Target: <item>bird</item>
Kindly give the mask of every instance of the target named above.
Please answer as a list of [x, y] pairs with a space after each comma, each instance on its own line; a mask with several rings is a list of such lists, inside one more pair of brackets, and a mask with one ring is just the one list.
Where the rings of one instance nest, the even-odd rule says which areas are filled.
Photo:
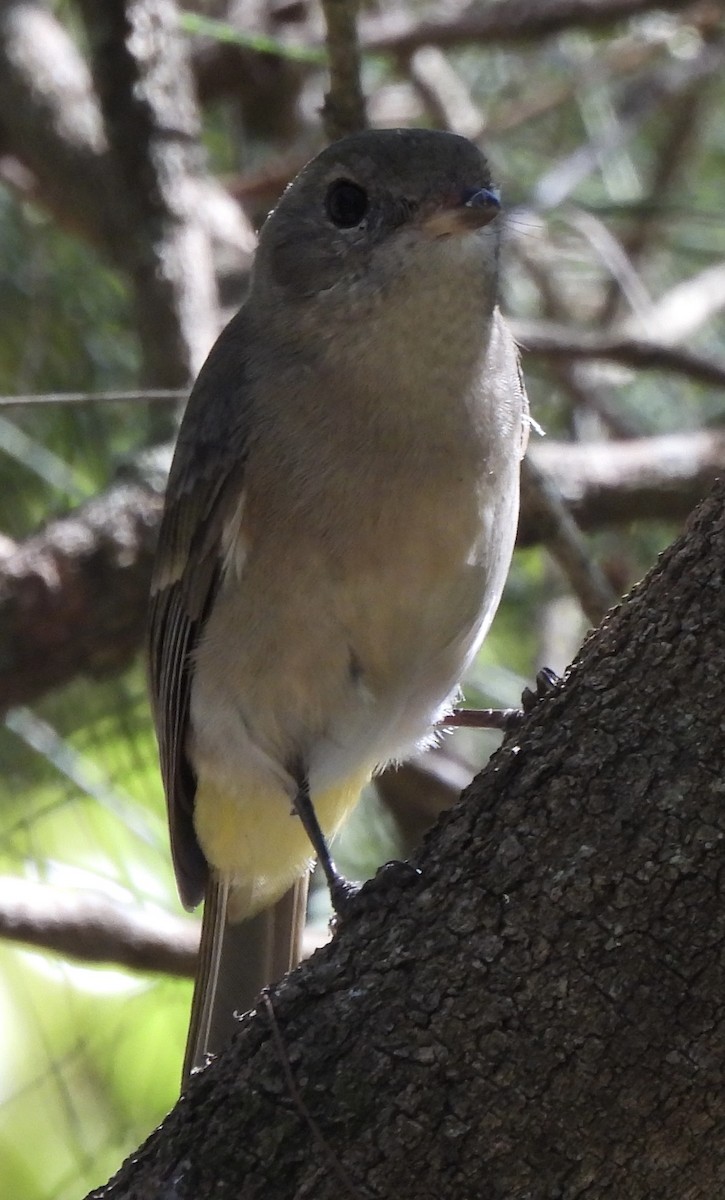
[[385, 766], [430, 743], [493, 619], [510, 566], [518, 519], [520, 465], [529, 432], [528, 407], [517, 347], [497, 307], [502, 209], [486, 158], [474, 143], [453, 133], [420, 129], [379, 129], [350, 134], [322, 150], [289, 185], [261, 228], [246, 300], [215, 343], [194, 385], [181, 423], [168, 483], [152, 581], [148, 642], [150, 690], [169, 820], [171, 852], [181, 900], [190, 910], [204, 900], [201, 945], [183, 1079], [221, 1050], [261, 986], [294, 966], [304, 910], [305, 880], [315, 853], [321, 858], [337, 909], [345, 904], [346, 890], [328, 846], [368, 780]]

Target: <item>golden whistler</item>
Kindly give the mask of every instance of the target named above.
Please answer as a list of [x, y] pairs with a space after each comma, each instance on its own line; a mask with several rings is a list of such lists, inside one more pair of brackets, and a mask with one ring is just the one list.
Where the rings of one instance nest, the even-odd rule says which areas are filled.
[[321, 854], [336, 905], [346, 894], [326, 847], [372, 774], [430, 739], [493, 619], [509, 566], [517, 525], [519, 467], [529, 425], [516, 348], [497, 308], [500, 208], [483, 155], [466, 139], [437, 131], [389, 130], [356, 134], [328, 147], [296, 177], [262, 228], [247, 300], [215, 344], [193, 388], [174, 453], [155, 567], [150, 627], [151, 684], [176, 875], [182, 900], [190, 908], [205, 899], [202, 944], [186, 1061], [186, 1073], [231, 1036], [234, 1011], [249, 1008], [258, 989], [294, 962], [310, 857]]

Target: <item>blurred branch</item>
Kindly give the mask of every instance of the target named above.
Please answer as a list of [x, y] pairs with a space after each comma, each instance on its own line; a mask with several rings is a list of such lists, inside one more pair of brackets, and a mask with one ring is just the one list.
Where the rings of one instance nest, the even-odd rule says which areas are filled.
[[[595, 413], [611, 436], [618, 438], [638, 436], [644, 431], [621, 411], [621, 407], [610, 395], [594, 366], [562, 359], [553, 361], [549, 368], [570, 401], [575, 415], [580, 411], [590, 411]], [[574, 319], [568, 297], [559, 282], [556, 270], [556, 258], [550, 245], [534, 240], [530, 242], [520, 235], [516, 244], [517, 256], [538, 288], [541, 298], [541, 307], [546, 318], [567, 325]]]
[[[574, 64], [570, 64], [566, 77], [550, 80], [537, 76], [531, 94], [498, 100], [495, 111], [487, 124], [488, 136], [500, 137], [504, 133], [536, 119], [572, 100], [586, 83], [586, 74], [592, 67], [588, 61], [577, 71]], [[599, 70], [610, 80], [629, 75], [665, 53], [666, 48], [661, 41], [654, 39], [643, 42], [635, 30], [629, 37], [617, 37], [611, 44], [598, 47], [597, 61]]]
[[[162, 507], [162, 477], [149, 483], [120, 484], [19, 545], [8, 542], [0, 546], [0, 710], [29, 701], [81, 674], [104, 674], [123, 668], [141, 646], [155, 540]], [[590, 530], [640, 519], [683, 520], [725, 467], [725, 432], [707, 431], [665, 437], [572, 445], [546, 441], [529, 448], [533, 464], [549, 478], [581, 528]], [[535, 505], [524, 495], [518, 543], [526, 546], [546, 539]]]
[[664, 347], [684, 341], [725, 308], [725, 263], [719, 262], [688, 279], [678, 282], [644, 310], [632, 314], [616, 328], [623, 334], [636, 338], [640, 337], [655, 340]]
[[80, 674], [107, 674], [124, 668], [140, 646], [145, 626], [151, 568], [163, 497], [144, 485], [122, 484], [99, 496], [66, 518], [54, 522], [19, 546], [4, 546], [0, 563], [0, 711], [32, 699]]
[[606, 360], [639, 369], [664, 371], [684, 376], [707, 385], [721, 387], [725, 386], [725, 362], [688, 350], [678, 349], [658, 341], [630, 336], [625, 333], [599, 333], [579, 331], [546, 322], [511, 319], [509, 323], [523, 351], [544, 358], [559, 359]]
[[101, 6], [94, 0], [78, 0], [89, 37], [93, 76], [126, 213], [125, 252], [134, 291], [137, 327], [143, 350], [146, 382], [159, 387], [181, 386], [197, 373], [218, 331], [216, 290], [209, 240], [195, 209], [196, 188], [189, 184], [204, 176], [204, 162], [199, 140], [201, 132], [191, 74], [173, 0], [106, 0]]
[[[119, 269], [127, 269], [127, 214], [124, 188], [120, 185], [109, 151], [97, 97], [86, 61], [71, 37], [42, 0], [6, 0], [0, 7], [0, 179], [19, 196], [46, 209], [61, 227], [90, 242]], [[214, 240], [247, 264], [254, 245], [253, 233], [243, 214], [217, 181], [208, 176], [187, 181], [197, 192], [193, 202], [199, 219]]]
[[113, 185], [113, 169], [88, 66], [73, 41], [42, 0], [5, 0], [0, 10], [0, 176], [27, 197], [43, 203], [64, 228], [80, 233], [119, 259], [122, 243], [123, 215], [119, 208], [119, 193]]
[[[659, 147], [648, 191], [649, 204], [646, 199], [639, 215], [622, 241], [627, 260], [636, 268], [651, 250], [658, 249], [662, 234], [661, 221], [658, 216], [666, 207], [668, 196], [679, 177], [684, 177], [687, 162], [694, 147], [695, 137], [703, 119], [705, 103], [710, 91], [709, 80], [698, 80], [668, 106], [668, 129]], [[600, 315], [601, 323], [606, 326], [614, 320], [621, 297], [621, 290], [618, 279], [614, 277], [609, 281]]]
[[361, 79], [361, 58], [357, 27], [358, 0], [321, 0], [326, 26], [326, 41], [329, 65], [330, 85], [325, 97], [322, 114], [327, 138], [332, 141], [342, 136], [367, 128], [367, 121]]
[[522, 506], [536, 527], [538, 535], [565, 575], [586, 616], [593, 626], [597, 626], [607, 611], [618, 599], [601, 570], [592, 559], [574, 518], [566, 507], [551, 477], [544, 474], [528, 456], [522, 464]]
[[685, 62], [668, 60], [648, 72], [633, 78], [623, 87], [612, 112], [612, 117], [598, 134], [585, 139], [574, 151], [555, 161], [540, 177], [533, 190], [536, 206], [542, 209], [553, 209], [562, 204], [587, 177], [602, 167], [602, 163], [622, 150], [642, 128], [646, 120], [666, 102], [677, 99], [680, 104], [698, 80], [721, 76], [725, 59], [723, 46], [720, 42], [705, 43], [695, 57]]
[[186, 978], [194, 976], [199, 936], [199, 923], [154, 911], [149, 912], [116, 904], [99, 895], [73, 894], [48, 884], [33, 883], [16, 877], [0, 879], [0, 938], [47, 950], [82, 961], [112, 964], [141, 971], [153, 971]]
[[[362, 14], [359, 39], [364, 54], [389, 54], [399, 59], [408, 59], [418, 50], [431, 47], [446, 49], [480, 41], [488, 45], [527, 43], [576, 28], [599, 29], [650, 11], [691, 11], [693, 25], [699, 14], [687, 0], [549, 0], [509, 0], [485, 6], [472, 5], [448, 20], [422, 21], [399, 12], [382, 16]], [[284, 80], [291, 70], [298, 71], [297, 88], [302, 72], [311, 68], [320, 50], [313, 27], [302, 15], [300, 32], [295, 40], [270, 39], [262, 31], [239, 28], [237, 37], [245, 44], [234, 44], [231, 24], [224, 24], [231, 36], [209, 38], [193, 47], [193, 58], [201, 99], [224, 94], [239, 97], [252, 127], [274, 118], [274, 106], [263, 102], [271, 94], [270, 79], [282, 73], [282, 94], [286, 125], [290, 125], [289, 99]], [[659, 48], [649, 42], [646, 47], [625, 48], [619, 45], [614, 52], [623, 59], [612, 70], [632, 70], [633, 59], [648, 57]], [[558, 85], [543, 99], [544, 109], [571, 94], [567, 85]], [[210, 31], [221, 23], [206, 20], [195, 14], [185, 14], [185, 22]], [[283, 25], [288, 10], [281, 7], [270, 14], [272, 27]], [[261, 84], [262, 104], [255, 102], [248, 83], [250, 77]], [[512, 122], [518, 124], [522, 118], [518, 101], [511, 111]], [[538, 111], [538, 101], [533, 99], [534, 111]], [[345, 0], [337, 0], [338, 7], [344, 6]]]
[[422, 841], [424, 835], [442, 812], [451, 808], [471, 781], [473, 770], [453, 757], [443, 745], [438, 745], [397, 766], [389, 767], [374, 779], [374, 785], [386, 808], [395, 821], [401, 856], [407, 858]]
[[363, 45], [366, 50], [407, 55], [424, 45], [450, 47], [473, 41], [521, 43], [533, 41], [574, 28], [597, 29], [651, 11], [685, 11], [692, 8], [691, 0], [500, 0], [486, 6], [472, 5], [461, 13], [447, 20], [433, 21], [419, 21], [411, 17], [384, 18], [376, 29], [372, 22], [363, 31]]
[[411, 55], [408, 65], [410, 77], [420, 96], [426, 109], [438, 127], [452, 131], [475, 140], [484, 134], [486, 123], [483, 114], [474, 100], [468, 88], [445, 54], [437, 47], [428, 45], [420, 48]]
[[[581, 529], [594, 530], [614, 524], [628, 524], [636, 520], [683, 520], [725, 470], [725, 431], [703, 431], [614, 442], [580, 443], [542, 442], [529, 447], [529, 455], [540, 470], [552, 480]], [[540, 531], [533, 513], [524, 505], [519, 530], [519, 546], [540, 541]]]
[[[284, 8], [259, 4], [251, 13], [248, 5], [245, 11], [246, 22], [253, 21], [244, 30], [201, 14], [184, 11], [180, 13], [181, 28], [196, 35], [189, 46], [199, 102], [203, 105], [222, 96], [238, 106], [246, 134], [255, 139], [274, 142], [290, 142], [299, 135], [302, 123], [299, 102], [300, 88], [312, 68], [326, 65], [325, 51], [318, 47], [303, 46], [284, 37]], [[264, 22], [264, 30], [257, 28], [254, 19]], [[219, 35], [224, 32], [234, 35], [227, 38]], [[279, 29], [283, 36], [273, 36]]]
[[[83, 962], [90, 962], [192, 979], [195, 974], [201, 922], [160, 912], [116, 904], [100, 894], [84, 892], [73, 893], [50, 884], [35, 883], [16, 876], [0, 877], [0, 939], [33, 947]], [[306, 958], [329, 939], [327, 930], [312, 926], [305, 929], [301, 957]], [[461, 784], [448, 806], [457, 798], [465, 784]], [[433, 811], [426, 825], [432, 824], [437, 813]]]

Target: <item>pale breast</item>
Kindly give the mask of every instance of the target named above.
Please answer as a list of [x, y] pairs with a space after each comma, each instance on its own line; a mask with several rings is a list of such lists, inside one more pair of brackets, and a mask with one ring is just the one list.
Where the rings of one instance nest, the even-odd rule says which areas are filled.
[[[348, 387], [367, 387], [370, 394], [347, 401], [344, 412], [315, 408], [314, 386], [326, 397], [337, 395], [332, 378], [309, 380], [309, 388], [297, 386], [296, 406], [277, 424], [273, 405], [268, 409], [268, 427], [250, 455], [244, 508], [238, 517], [244, 555], [225, 545], [227, 576], [197, 652], [193, 707], [203, 724], [207, 757], [218, 753], [230, 759], [229, 777], [241, 769], [251, 741], [270, 763], [286, 764], [295, 755], [308, 761], [315, 788], [327, 788], [346, 775], [401, 755], [426, 736], [485, 634], [499, 602], [515, 538], [525, 398], [519, 382], [515, 349], [496, 332], [489, 341], [490, 362], [479, 362], [473, 383], [449, 378], [450, 395], [438, 395], [435, 423], [429, 410], [415, 412], [416, 394], [396, 398], [395, 408], [382, 380], [353, 379]], [[203, 715], [214, 711], [226, 713], [220, 745], [215, 748], [217, 721]], [[240, 728], [236, 740], [230, 725], [230, 712]]]

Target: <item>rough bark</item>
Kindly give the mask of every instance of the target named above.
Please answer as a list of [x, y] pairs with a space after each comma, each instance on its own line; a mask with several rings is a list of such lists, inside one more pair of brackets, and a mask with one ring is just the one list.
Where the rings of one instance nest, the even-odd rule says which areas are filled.
[[528, 1198], [713, 1200], [725, 1181], [725, 916], [721, 894], [725, 775], [721, 688], [725, 665], [725, 486], [719, 483], [681, 538], [584, 646], [564, 685], [538, 705], [427, 842], [417, 860], [419, 877], [389, 871], [364, 889], [338, 936], [245, 1018], [229, 1050], [197, 1078], [167, 1120], [97, 1198], [294, 1197]]
[[18, 547], [5, 548], [0, 558], [0, 711], [31, 700], [80, 674], [103, 675], [123, 668], [137, 652], [143, 638], [148, 602], [149, 582], [162, 506], [162, 496], [143, 486], [122, 483], [69, 517], [52, 523], [47, 528]]

